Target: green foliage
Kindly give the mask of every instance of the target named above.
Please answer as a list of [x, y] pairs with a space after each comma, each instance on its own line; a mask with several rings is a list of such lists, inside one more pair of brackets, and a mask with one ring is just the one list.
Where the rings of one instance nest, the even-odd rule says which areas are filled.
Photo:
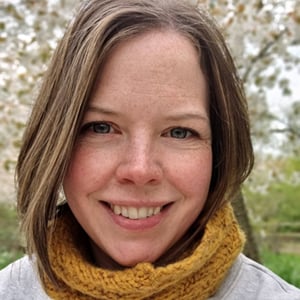
[[263, 167], [261, 162], [259, 168], [253, 176], [253, 181], [249, 181], [245, 186], [243, 190], [254, 227], [260, 227], [261, 223], [296, 222], [300, 222], [300, 204], [299, 200], [300, 196], [300, 159], [297, 157], [290, 157], [283, 159], [271, 159], [263, 161], [264, 165]]
[[23, 256], [23, 253], [21, 251], [17, 252], [11, 252], [3, 251], [5, 252], [0, 252], [0, 270], [8, 265], [12, 262]]
[[[279, 211], [281, 212], [278, 217], [278, 218], [280, 222], [289, 221], [289, 222], [294, 221], [296, 222], [300, 220], [300, 205], [299, 201], [300, 189], [300, 184], [295, 186], [290, 184], [285, 183], [281, 183], [281, 184], [274, 185], [270, 191], [270, 192], [273, 196], [275, 199], [275, 201], [279, 202]], [[280, 201], [278, 200], [283, 199]]]
[[299, 233], [300, 236], [300, 223], [296, 221], [297, 222], [283, 222], [277, 226], [277, 232], [282, 233]]
[[279, 276], [283, 278], [288, 282], [295, 286], [300, 287], [300, 255], [286, 254], [279, 254], [273, 253], [267, 250], [261, 251], [261, 255], [264, 265], [266, 266]]
[[295, 286], [300, 287], [300, 252], [296, 253], [300, 248], [300, 180], [299, 176], [300, 168], [300, 159], [296, 156], [283, 159], [275, 158], [258, 162], [258, 169], [252, 182], [248, 182], [243, 191], [245, 196], [251, 220], [260, 249], [262, 262], [270, 269], [281, 277]]
[[23, 255], [22, 247], [20, 245], [20, 241], [18, 227], [17, 215], [15, 209], [11, 205], [0, 203], [0, 269], [1, 269], [10, 263]]
[[283, 171], [289, 176], [293, 175], [294, 172], [300, 172], [300, 158], [296, 156], [297, 157], [290, 157], [290, 158], [285, 160], [285, 163], [283, 167]]

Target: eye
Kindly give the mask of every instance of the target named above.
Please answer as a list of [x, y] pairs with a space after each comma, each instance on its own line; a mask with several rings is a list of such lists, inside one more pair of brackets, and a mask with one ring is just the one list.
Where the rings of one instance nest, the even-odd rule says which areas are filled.
[[172, 128], [165, 136], [171, 137], [177, 139], [184, 139], [195, 136], [199, 136], [199, 134], [193, 130], [187, 128], [181, 127], [175, 127], [177, 128]]
[[109, 124], [104, 122], [99, 122], [101, 123], [94, 123], [91, 125], [91, 129], [96, 133], [105, 134], [110, 133], [110, 132], [112, 128], [113, 127]]
[[82, 132], [88, 131], [99, 134], [107, 134], [112, 132], [113, 130], [112, 125], [106, 122], [92, 122], [84, 125], [82, 129]]

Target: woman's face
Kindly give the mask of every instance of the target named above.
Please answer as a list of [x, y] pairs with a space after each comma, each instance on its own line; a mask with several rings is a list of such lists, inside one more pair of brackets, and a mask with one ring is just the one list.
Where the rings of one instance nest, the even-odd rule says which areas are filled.
[[132, 266], [140, 262], [154, 262], [184, 234], [200, 213], [206, 201], [210, 184], [212, 168], [211, 132], [208, 110], [207, 88], [204, 76], [200, 68], [198, 54], [190, 41], [181, 35], [172, 31], [160, 31], [156, 30], [120, 43], [112, 52], [105, 64], [94, 93], [89, 102], [78, 139], [64, 183], [64, 191], [70, 207], [75, 216], [92, 241], [92, 246], [96, 261], [101, 266], [104, 253], [122, 266]]

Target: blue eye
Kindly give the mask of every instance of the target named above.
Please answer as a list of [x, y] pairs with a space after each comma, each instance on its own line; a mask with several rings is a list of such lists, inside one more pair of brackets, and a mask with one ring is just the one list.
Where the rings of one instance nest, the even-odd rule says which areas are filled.
[[111, 125], [107, 123], [101, 122], [99, 123], [95, 123], [91, 125], [91, 129], [96, 133], [102, 134], [106, 134], [111, 132]]
[[169, 134], [170, 136], [170, 137], [178, 139], [184, 139], [192, 136], [196, 136], [197, 134], [193, 131], [189, 129], [180, 127], [176, 127], [176, 128], [171, 129]]
[[83, 133], [87, 131], [89, 131], [93, 133], [100, 134], [107, 134], [112, 132], [112, 125], [106, 122], [90, 122], [92, 123], [88, 123], [83, 126], [81, 132]]

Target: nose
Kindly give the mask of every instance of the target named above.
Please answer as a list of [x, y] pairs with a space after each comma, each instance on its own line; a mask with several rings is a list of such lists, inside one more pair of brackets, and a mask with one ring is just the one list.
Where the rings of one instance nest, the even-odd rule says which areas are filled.
[[143, 141], [140, 139], [135, 142], [131, 143], [130, 142], [121, 155], [118, 166], [116, 171], [116, 175], [119, 182], [126, 183], [130, 183], [134, 184], [138, 186], [142, 186], [150, 184], [154, 185], [159, 183], [162, 179], [163, 175], [163, 171], [161, 162], [158, 154], [148, 142]]

